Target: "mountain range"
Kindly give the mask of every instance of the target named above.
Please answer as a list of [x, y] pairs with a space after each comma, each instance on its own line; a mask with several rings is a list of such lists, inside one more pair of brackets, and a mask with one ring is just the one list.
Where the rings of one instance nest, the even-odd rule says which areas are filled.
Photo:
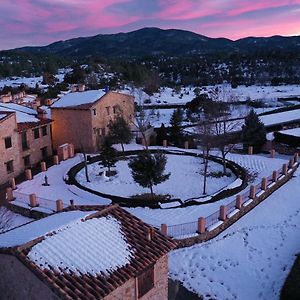
[[260, 37], [248, 37], [234, 41], [224, 38], [211, 38], [188, 31], [173, 29], [164, 30], [157, 28], [144, 28], [127, 33], [107, 34], [101, 34], [89, 37], [82, 37], [56, 42], [46, 46], [36, 47], [24, 47], [11, 50], [12, 51], [20, 51], [29, 53], [54, 54], [60, 56], [77, 57], [86, 56], [131, 57], [138, 57], [158, 55], [163, 56], [179, 56], [196, 55], [225, 52], [243, 52], [266, 51], [300, 51], [300, 36], [282, 37], [284, 36]]

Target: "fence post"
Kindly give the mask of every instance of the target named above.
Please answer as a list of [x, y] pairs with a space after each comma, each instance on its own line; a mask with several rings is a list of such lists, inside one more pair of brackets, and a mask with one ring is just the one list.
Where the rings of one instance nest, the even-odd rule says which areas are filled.
[[46, 162], [42, 161], [40, 164], [41, 170], [43, 172], [47, 171], [47, 169]]
[[6, 197], [8, 202], [13, 201], [14, 199], [13, 193], [13, 189], [11, 187], [7, 187], [9, 188], [6, 188]]
[[240, 210], [242, 206], [242, 198], [243, 200], [242, 195], [237, 195], [236, 198], [236, 203], [235, 207]]
[[74, 200], [72, 198], [70, 201], [70, 205], [73, 210], [75, 206], [74, 204]]
[[220, 208], [220, 212], [219, 219], [223, 221], [225, 221], [227, 216], [227, 207], [223, 205], [221, 205]]
[[248, 149], [248, 155], [252, 155], [253, 153], [253, 146], [249, 146]]
[[275, 169], [272, 174], [272, 181], [275, 182], [277, 181], [278, 175], [277, 171]]
[[189, 143], [190, 142], [186, 141], [184, 143], [184, 148], [187, 149], [189, 148]]
[[27, 169], [26, 168], [25, 173], [26, 180], [32, 180], [32, 173], [31, 169]]
[[288, 164], [288, 168], [292, 168], [293, 166], [293, 160], [294, 162], [293, 158], [291, 159], [290, 159]]
[[249, 198], [251, 199], [255, 199], [256, 195], [256, 186], [252, 185], [251, 184], [250, 189]]
[[262, 178], [261, 185], [261, 189], [265, 191], [267, 190], [267, 185], [268, 181], [267, 178], [263, 177], [265, 178]]
[[165, 147], [166, 149], [167, 145], [167, 140], [163, 140], [163, 147]]
[[11, 188], [14, 190], [16, 189], [16, 185], [15, 178], [11, 178], [10, 183]]
[[163, 233], [166, 237], [167, 235], [167, 225], [165, 224], [161, 224], [161, 229], [162, 235]]
[[202, 234], [203, 233], [205, 232], [206, 222], [205, 218], [201, 217], [199, 218], [198, 219], [198, 233]]
[[59, 163], [59, 159], [58, 155], [54, 155], [53, 158], [53, 163], [54, 165], [58, 165]]
[[59, 200], [56, 200], [56, 211], [59, 212], [63, 210], [63, 201], [61, 199], [57, 199]]
[[288, 168], [287, 164], [283, 164], [282, 168], [282, 172], [285, 176], [286, 174], [287, 176]]
[[270, 153], [271, 158], [275, 158], [275, 151], [276, 150], [272, 149], [271, 148]]
[[36, 194], [32, 193], [34, 194], [30, 194], [29, 197], [29, 204], [31, 207], [35, 207], [38, 206], [37, 197], [36, 199]]

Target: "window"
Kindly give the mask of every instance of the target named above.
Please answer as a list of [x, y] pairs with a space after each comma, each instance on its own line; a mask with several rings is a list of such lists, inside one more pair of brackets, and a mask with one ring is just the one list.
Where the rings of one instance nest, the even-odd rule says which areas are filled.
[[26, 131], [25, 131], [21, 133], [22, 147], [22, 149], [23, 151], [29, 149], [27, 141], [27, 136]]
[[97, 115], [96, 109], [93, 109], [92, 111], [94, 116], [96, 116], [96, 113]]
[[39, 137], [39, 128], [35, 128], [34, 130], [33, 128], [34, 139], [38, 139]]
[[48, 155], [47, 146], [42, 148], [41, 147], [42, 157], [44, 159], [46, 159]]
[[154, 266], [152, 266], [152, 267], [139, 276], [138, 277], [138, 298], [140, 298], [143, 296], [154, 287]]
[[8, 174], [13, 172], [14, 171], [13, 164], [13, 160], [11, 160], [5, 163], [6, 165], [7, 172]]
[[110, 115], [110, 107], [106, 107], [107, 115]]
[[47, 126], [43, 126], [41, 127], [42, 129], [42, 136], [46, 136], [47, 134]]
[[11, 137], [7, 137], [3, 140], [5, 140], [5, 148], [7, 149], [12, 147], [12, 141]]
[[30, 155], [28, 155], [23, 158], [24, 162], [24, 166], [26, 167], [30, 167]]

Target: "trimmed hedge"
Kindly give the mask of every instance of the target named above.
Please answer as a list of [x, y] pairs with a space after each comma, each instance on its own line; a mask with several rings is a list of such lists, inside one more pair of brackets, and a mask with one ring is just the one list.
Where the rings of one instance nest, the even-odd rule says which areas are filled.
[[[66, 181], [67, 184], [74, 185], [81, 189], [101, 197], [109, 199], [114, 203], [116, 203], [124, 207], [141, 207], [160, 208], [158, 201], [154, 202], [146, 201], [142, 198], [134, 197], [136, 198], [118, 196], [102, 193], [98, 191], [93, 190], [84, 186], [77, 182], [76, 178], [76, 174], [84, 167], [84, 162], [81, 162], [70, 169], [67, 174], [68, 178]], [[226, 189], [221, 191], [215, 195], [210, 200], [200, 203], [196, 201], [190, 201], [182, 205], [182, 207], [212, 203], [236, 194], [242, 190], [247, 186], [247, 174], [244, 168], [241, 167], [237, 164], [231, 161], [226, 160], [226, 164], [227, 168], [231, 170], [234, 175], [242, 180], [242, 185], [239, 186], [232, 189]], [[150, 149], [151, 153], [161, 152], [172, 155], [192, 156], [202, 158], [202, 154], [189, 153], [178, 150], [179, 151], [155, 150], [151, 150]], [[137, 155], [141, 150], [135, 150], [133, 151], [126, 151], [119, 156], [119, 160], [125, 156]], [[88, 157], [88, 165], [99, 161], [100, 157], [99, 156]], [[222, 159], [218, 157], [213, 156], [209, 156], [209, 159], [217, 163], [222, 164]], [[159, 201], [169, 203], [173, 201]], [[178, 201], [178, 199], [174, 199], [174, 201]]]

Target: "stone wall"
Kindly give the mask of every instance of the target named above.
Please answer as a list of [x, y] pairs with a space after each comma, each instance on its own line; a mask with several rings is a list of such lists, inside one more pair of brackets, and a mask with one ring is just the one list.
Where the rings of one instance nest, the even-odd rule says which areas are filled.
[[[44, 125], [40, 125], [26, 130], [27, 137], [27, 141], [29, 149], [28, 149], [24, 151], [23, 152], [22, 145], [21, 133], [19, 133], [19, 145], [21, 160], [22, 160], [23, 170], [25, 169], [23, 158], [28, 155], [30, 155], [30, 163], [32, 166], [37, 164], [38, 163], [43, 160], [42, 152], [41, 149], [45, 147], [47, 147], [47, 157], [52, 156], [52, 149], [51, 130], [51, 126], [50, 124], [46, 124]], [[33, 131], [35, 129], [39, 129], [39, 138], [35, 139]], [[40, 129], [44, 126], [48, 127], [47, 128], [47, 135], [43, 136], [42, 133], [42, 129]]]
[[0, 300], [13, 299], [20, 300], [18, 299], [42, 300], [55, 300], [59, 299], [52, 291], [49, 287], [45, 285], [42, 281], [23, 264], [22, 264], [17, 257], [11, 255], [5, 254], [0, 254], [0, 268], [1, 272], [0, 281]]
[[137, 282], [136, 278], [132, 278], [123, 285], [104, 298], [106, 300], [114, 300], [119, 299], [130, 300], [134, 299], [149, 300], [168, 300], [168, 256], [166, 255], [161, 258], [157, 262], [154, 267], [154, 287], [143, 296], [138, 299], [138, 289]]
[[129, 122], [129, 119], [133, 118], [134, 112], [134, 104], [133, 97], [114, 92], [109, 92], [101, 98], [101, 99], [88, 109], [84, 110], [80, 109], [62, 108], [52, 108], [52, 118], [54, 121], [52, 127], [54, 149], [57, 149], [58, 146], [67, 143], [73, 143], [76, 149], [83, 147], [86, 152], [96, 152], [98, 149], [98, 143], [108, 132], [107, 124], [117, 116], [119, 111], [124, 116], [125, 120]]
[[51, 116], [54, 121], [52, 126], [53, 146], [56, 150], [60, 145], [67, 143], [72, 143], [77, 150], [81, 149], [83, 145], [86, 151], [93, 151], [92, 137], [93, 131], [92, 133], [91, 113], [93, 113], [89, 110], [62, 109], [61, 109], [51, 108], [52, 115]]
[[[5, 183], [10, 179], [15, 177], [22, 172], [23, 168], [21, 156], [19, 150], [19, 135], [17, 132], [16, 114], [14, 113], [9, 115], [0, 121], [0, 185]], [[13, 160], [13, 172], [7, 173], [6, 162]], [[5, 147], [5, 137], [11, 137], [12, 143], [12, 147], [7, 149]]]

